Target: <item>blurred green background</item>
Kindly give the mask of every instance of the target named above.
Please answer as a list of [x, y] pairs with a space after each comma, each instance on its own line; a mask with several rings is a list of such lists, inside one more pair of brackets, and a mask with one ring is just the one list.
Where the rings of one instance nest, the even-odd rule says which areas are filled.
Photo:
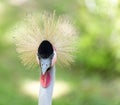
[[[51, 12], [56, 11], [56, 15], [65, 15], [69, 17], [73, 21], [74, 25], [78, 32], [79, 41], [77, 45], [78, 49], [75, 54], [75, 62], [70, 66], [71, 70], [64, 70], [58, 67], [57, 68], [56, 84], [62, 83], [56, 87], [62, 90], [67, 89], [62, 93], [66, 93], [53, 98], [53, 105], [120, 105], [120, 44], [120, 1], [118, 0], [0, 0], [0, 105], [37, 105], [38, 101], [37, 96], [34, 97], [34, 91], [36, 88], [32, 85], [36, 84], [34, 83], [39, 84], [39, 76], [40, 72], [39, 69], [33, 70], [28, 70], [21, 64], [17, 54], [15, 50], [15, 46], [13, 43], [11, 33], [10, 35], [11, 28], [15, 26], [21, 19], [26, 12], [30, 12], [37, 13], [45, 10], [46, 11]], [[25, 87], [28, 82], [30, 82], [26, 89]], [[29, 94], [33, 90], [33, 96]], [[59, 90], [55, 90], [58, 92], [59, 92]]]

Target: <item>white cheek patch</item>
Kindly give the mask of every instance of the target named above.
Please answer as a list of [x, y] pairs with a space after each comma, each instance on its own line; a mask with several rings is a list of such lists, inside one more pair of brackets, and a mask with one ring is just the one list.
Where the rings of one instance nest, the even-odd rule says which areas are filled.
[[57, 57], [56, 51], [54, 49], [54, 55], [52, 61], [52, 65], [51, 63], [52, 66], [56, 63]]

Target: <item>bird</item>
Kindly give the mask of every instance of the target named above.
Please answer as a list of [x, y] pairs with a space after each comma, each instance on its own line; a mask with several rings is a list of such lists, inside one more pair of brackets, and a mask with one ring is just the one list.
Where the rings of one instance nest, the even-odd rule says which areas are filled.
[[16, 46], [16, 50], [19, 55], [20, 58], [22, 63], [26, 66], [31, 69], [37, 66], [41, 67], [40, 72], [40, 89], [39, 94], [38, 105], [52, 105], [52, 97], [54, 84], [55, 80], [56, 64], [56, 63], [61, 66], [63, 67], [66, 66], [70, 66], [73, 61], [74, 63], [74, 57], [73, 52], [75, 51], [75, 47], [73, 45], [75, 44], [76, 40], [76, 33], [75, 29], [69, 19], [61, 16], [57, 17], [55, 13], [55, 12], [51, 14], [46, 12], [39, 14], [26, 14], [28, 15], [24, 17], [23, 21], [16, 25], [16, 27], [14, 30], [14, 41]]

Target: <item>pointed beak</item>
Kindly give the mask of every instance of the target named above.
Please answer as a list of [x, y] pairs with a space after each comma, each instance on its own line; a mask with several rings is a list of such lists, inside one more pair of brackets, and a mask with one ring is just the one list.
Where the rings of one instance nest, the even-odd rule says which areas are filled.
[[49, 58], [45, 59], [41, 58], [40, 63], [39, 62], [41, 69], [43, 76], [46, 72], [51, 66], [51, 60]]

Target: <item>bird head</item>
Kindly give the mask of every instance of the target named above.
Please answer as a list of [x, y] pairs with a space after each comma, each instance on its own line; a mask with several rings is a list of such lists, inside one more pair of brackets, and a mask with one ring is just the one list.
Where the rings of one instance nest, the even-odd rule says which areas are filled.
[[50, 71], [50, 68], [54, 66], [56, 61], [56, 53], [54, 48], [51, 43], [47, 40], [44, 40], [44, 42], [43, 40], [39, 46], [38, 51], [38, 62], [41, 68], [41, 73], [44, 75], [49, 69]]
[[[76, 39], [77, 39], [75, 36], [76, 30], [75, 32], [74, 28], [69, 20], [61, 17], [57, 19], [54, 12], [53, 14], [52, 14], [48, 14], [32, 15], [31, 14], [24, 18], [23, 20], [23, 24], [22, 25], [20, 21], [20, 26], [15, 28], [14, 41], [15, 39], [16, 49], [17, 51], [20, 56], [22, 63], [29, 68], [33, 68], [32, 69], [37, 66], [36, 57], [37, 57], [38, 64], [40, 65], [41, 69], [41, 73], [45, 75], [46, 71], [55, 65], [56, 57], [57, 59], [57, 64], [67, 67], [68, 66], [74, 61], [74, 56], [73, 52], [77, 50], [76, 49], [74, 45], [76, 43]], [[57, 53], [57, 58], [56, 55], [56, 51]]]

